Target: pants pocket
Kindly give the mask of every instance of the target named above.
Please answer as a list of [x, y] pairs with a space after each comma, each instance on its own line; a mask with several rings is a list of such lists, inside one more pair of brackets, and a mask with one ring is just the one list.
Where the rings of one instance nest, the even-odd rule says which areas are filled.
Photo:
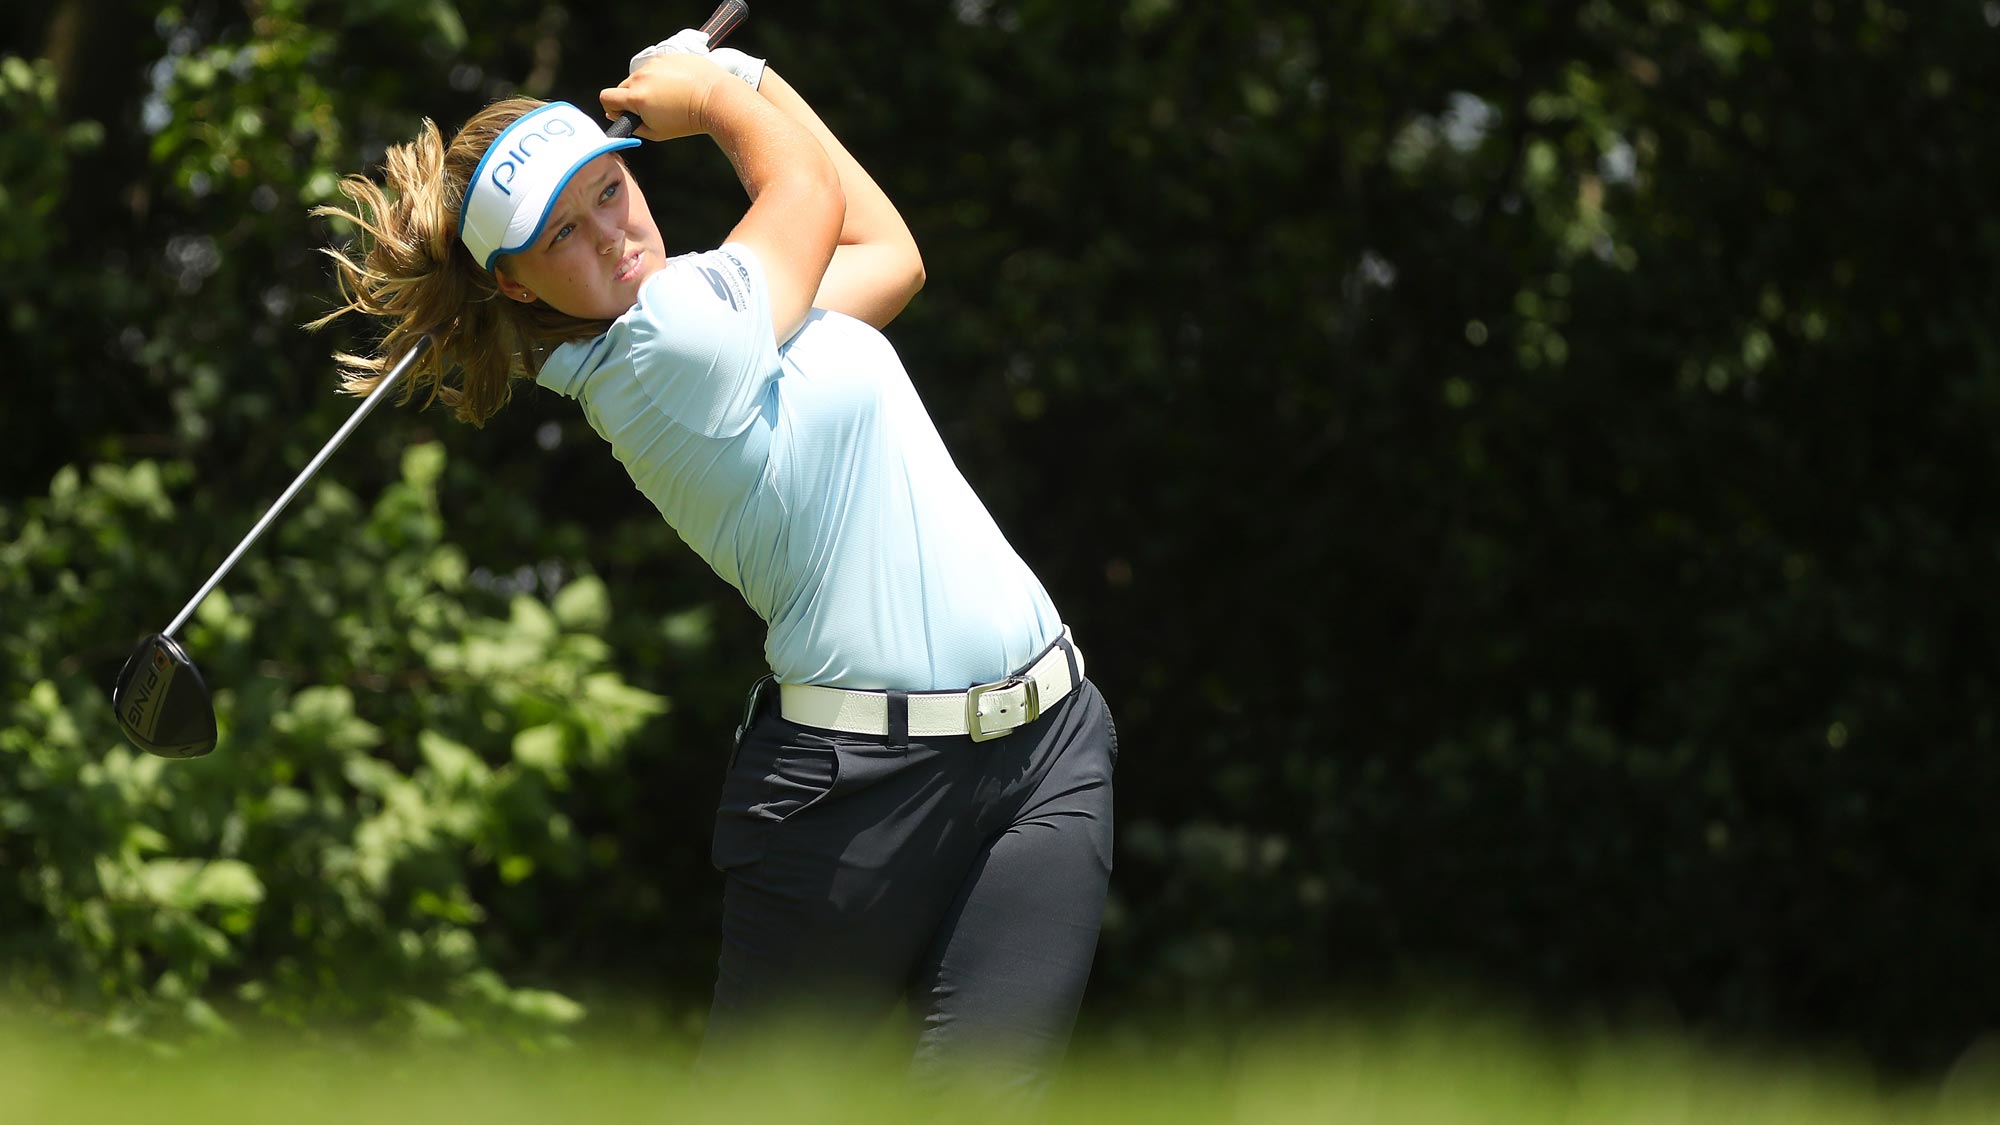
[[771, 831], [826, 799], [833, 791], [842, 773], [837, 744], [768, 714], [754, 721], [739, 743], [722, 789], [711, 847], [711, 864], [724, 871], [756, 863], [765, 853]]

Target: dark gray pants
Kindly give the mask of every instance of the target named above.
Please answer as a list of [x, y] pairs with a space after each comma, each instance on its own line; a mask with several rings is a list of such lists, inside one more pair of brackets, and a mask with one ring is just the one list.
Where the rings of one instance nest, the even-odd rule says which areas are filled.
[[905, 745], [800, 726], [778, 716], [774, 690], [756, 700], [726, 777], [711, 856], [726, 878], [719, 971], [704, 1055], [737, 1057], [774, 1018], [833, 1019], [852, 1036], [858, 1019], [881, 1017], [903, 998], [921, 1024], [914, 1062], [920, 1078], [968, 1075], [1033, 1084], [1059, 1061], [1075, 1020], [1096, 945], [1111, 866], [1113, 766], [1117, 750], [1112, 716], [1088, 680], [1036, 720], [998, 740], [976, 743], [965, 737], [910, 741]]

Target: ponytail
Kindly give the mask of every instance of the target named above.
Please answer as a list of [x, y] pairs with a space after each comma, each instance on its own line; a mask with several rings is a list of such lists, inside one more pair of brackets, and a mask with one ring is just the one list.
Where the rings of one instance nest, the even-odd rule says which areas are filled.
[[517, 97], [494, 103], [473, 116], [446, 147], [435, 124], [427, 118], [414, 141], [387, 150], [382, 186], [359, 174], [343, 179], [339, 190], [354, 206], [322, 205], [311, 213], [348, 221], [359, 230], [360, 253], [334, 246], [322, 250], [333, 261], [344, 304], [306, 326], [316, 330], [353, 311], [391, 322], [376, 355], [335, 354], [344, 393], [364, 395], [374, 388], [390, 368], [423, 335], [430, 334], [437, 345], [414, 367], [398, 401], [405, 403], [425, 392], [424, 405], [441, 401], [461, 420], [480, 426], [509, 400], [513, 379], [534, 375], [555, 345], [600, 334], [610, 322], [569, 316], [538, 302], [526, 306], [503, 299], [494, 275], [477, 263], [458, 237], [458, 221], [466, 185], [487, 147], [512, 122], [543, 103]]

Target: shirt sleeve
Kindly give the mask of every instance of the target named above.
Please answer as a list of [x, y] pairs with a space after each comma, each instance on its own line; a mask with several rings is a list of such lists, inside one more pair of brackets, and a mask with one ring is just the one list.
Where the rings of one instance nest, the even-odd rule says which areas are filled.
[[764, 394], [780, 372], [780, 358], [772, 324], [768, 292], [759, 261], [748, 247], [730, 242], [715, 250], [672, 258], [640, 287], [638, 304], [628, 313], [633, 370], [655, 403], [678, 424], [713, 438], [728, 438], [742, 432], [757, 417]]

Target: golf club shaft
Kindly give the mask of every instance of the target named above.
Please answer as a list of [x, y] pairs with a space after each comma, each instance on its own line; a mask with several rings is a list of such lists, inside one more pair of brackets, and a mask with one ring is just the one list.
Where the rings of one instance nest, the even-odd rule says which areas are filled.
[[[718, 47], [748, 16], [747, 0], [724, 0], [699, 29], [708, 37], [709, 48]], [[627, 111], [605, 131], [609, 137], [620, 139], [630, 137], [643, 122], [640, 115], [631, 111]]]
[[427, 335], [422, 337], [371, 391], [352, 415], [333, 435], [167, 627], [163, 632], [169, 636], [175, 635], [200, 604], [324, 462], [365, 418], [392, 387], [401, 381], [407, 371], [432, 345], [432, 338]]

